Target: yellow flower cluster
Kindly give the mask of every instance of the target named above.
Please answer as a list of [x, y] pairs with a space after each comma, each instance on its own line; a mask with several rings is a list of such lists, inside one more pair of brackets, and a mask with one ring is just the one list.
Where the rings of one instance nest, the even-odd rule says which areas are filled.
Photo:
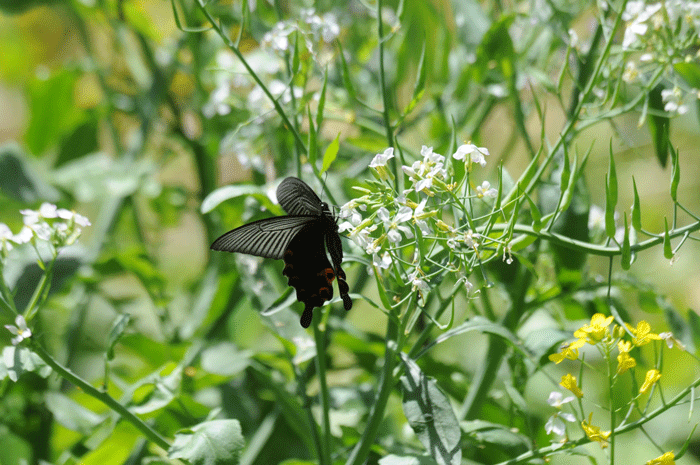
[[606, 317], [600, 313], [596, 313], [591, 319], [590, 323], [583, 326], [574, 332], [575, 341], [562, 345], [560, 352], [549, 356], [549, 360], [559, 365], [564, 359], [577, 360], [579, 356], [579, 349], [587, 343], [594, 345], [600, 342], [614, 343], [614, 339], [618, 339], [617, 344], [619, 354], [617, 358], [618, 364], [617, 373], [622, 374], [636, 366], [636, 360], [629, 354], [633, 348], [645, 345], [655, 340], [662, 340], [661, 336], [652, 332], [649, 323], [643, 320], [639, 322], [636, 328], [628, 324], [625, 324], [627, 330], [632, 336], [632, 341], [621, 340], [626, 333], [624, 328], [616, 326], [611, 334], [609, 327], [613, 320], [613, 316]]

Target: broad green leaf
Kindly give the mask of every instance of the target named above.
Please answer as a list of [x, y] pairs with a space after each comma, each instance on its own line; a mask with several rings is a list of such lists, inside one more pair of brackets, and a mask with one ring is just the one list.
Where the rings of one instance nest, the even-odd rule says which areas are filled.
[[689, 87], [696, 89], [700, 89], [700, 64], [696, 61], [680, 61], [673, 64], [675, 71], [688, 83]]
[[431, 457], [423, 455], [398, 455], [390, 454], [378, 460], [378, 465], [434, 465], [438, 463]]
[[244, 446], [244, 440], [239, 420], [213, 420], [196, 425], [189, 429], [182, 430], [175, 435], [175, 439], [168, 452], [168, 457], [172, 459], [183, 459], [194, 465], [230, 465], [237, 464]]
[[15, 383], [24, 372], [34, 372], [43, 378], [47, 378], [51, 374], [52, 370], [40, 357], [30, 350], [24, 347], [6, 346], [2, 349], [2, 358], [0, 358], [0, 380], [8, 378]]
[[10, 465], [20, 465], [28, 463], [36, 463], [33, 456], [33, 446], [23, 438], [13, 433], [8, 426], [4, 424], [0, 426], [0, 463]]
[[88, 117], [88, 119], [73, 129], [63, 140], [60, 147], [58, 157], [54, 166], [60, 166], [67, 162], [97, 151], [99, 147], [98, 142], [98, 125], [95, 117]]
[[460, 464], [462, 456], [460, 445], [461, 432], [457, 418], [448, 399], [443, 392], [439, 389], [435, 380], [425, 376], [419, 366], [405, 354], [401, 352], [401, 356], [406, 368], [405, 373], [401, 378], [401, 383], [403, 395], [403, 409], [409, 424], [426, 449], [438, 464]]
[[200, 210], [203, 214], [209, 213], [222, 203], [228, 200], [243, 196], [253, 196], [256, 200], [260, 201], [263, 206], [275, 213], [282, 213], [281, 208], [272, 202], [267, 195], [267, 191], [265, 186], [258, 186], [247, 184], [241, 185], [231, 185], [222, 187], [211, 192], [202, 202]]
[[104, 421], [106, 417], [103, 417], [89, 410], [61, 393], [48, 391], [44, 397], [48, 410], [52, 412], [54, 419], [63, 426], [73, 431], [86, 435], [90, 434], [98, 425]]
[[323, 159], [323, 164], [321, 170], [321, 174], [328, 170], [333, 162], [336, 158], [339, 150], [339, 144], [340, 132], [336, 137], [331, 143], [326, 150]]
[[252, 352], [247, 350], [241, 351], [232, 343], [223, 342], [203, 350], [201, 357], [201, 365], [202, 369], [214, 374], [230, 377], [235, 375], [247, 368], [250, 363], [250, 359]]
[[27, 161], [26, 155], [19, 145], [13, 142], [10, 142], [0, 146], [0, 191], [4, 194], [22, 203], [29, 204], [33, 204], [43, 201], [56, 202], [59, 197], [58, 191], [43, 181]]
[[38, 156], [42, 154], [84, 119], [84, 111], [78, 109], [74, 103], [73, 94], [77, 75], [74, 71], [63, 70], [55, 72], [46, 79], [36, 79], [29, 85], [29, 112], [31, 116], [25, 137], [27, 145], [32, 154]]

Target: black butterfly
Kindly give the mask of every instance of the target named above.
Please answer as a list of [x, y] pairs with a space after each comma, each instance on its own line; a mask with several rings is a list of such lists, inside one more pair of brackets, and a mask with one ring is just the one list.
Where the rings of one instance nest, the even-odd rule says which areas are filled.
[[[306, 305], [300, 321], [302, 327], [308, 328], [312, 320], [313, 308], [320, 307], [333, 297], [332, 281], [337, 277], [339, 291], [346, 310], [350, 310], [352, 305], [345, 273], [341, 267], [343, 252], [337, 224], [326, 203], [321, 201], [309, 186], [298, 178], [288, 177], [282, 181], [276, 192], [277, 199], [288, 215], [259, 220], [242, 226], [228, 232], [216, 239], [211, 246], [212, 250], [243, 253], [267, 258], [284, 259], [285, 265], [283, 274], [288, 277], [288, 284], [296, 289], [298, 300]], [[334, 264], [330, 263], [326, 254], [326, 247]]]

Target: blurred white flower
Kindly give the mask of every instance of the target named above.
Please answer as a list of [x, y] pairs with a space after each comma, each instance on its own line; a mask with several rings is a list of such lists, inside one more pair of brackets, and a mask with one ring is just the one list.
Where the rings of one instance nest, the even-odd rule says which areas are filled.
[[5, 325], [5, 328], [12, 333], [15, 337], [11, 341], [13, 345], [17, 345], [25, 339], [29, 338], [32, 334], [31, 330], [27, 327], [25, 318], [21, 314], [16, 316], [15, 321], [16, 326], [10, 325]]

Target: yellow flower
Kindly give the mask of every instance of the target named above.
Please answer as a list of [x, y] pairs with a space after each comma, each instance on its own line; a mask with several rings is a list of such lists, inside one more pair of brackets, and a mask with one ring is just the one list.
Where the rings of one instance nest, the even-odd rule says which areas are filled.
[[557, 364], [565, 359], [576, 360], [579, 354], [578, 349], [585, 344], [585, 339], [579, 339], [571, 343], [562, 345], [560, 353], [550, 355], [549, 359]]
[[659, 335], [651, 332], [651, 328], [648, 322], [643, 320], [638, 323], [636, 330], [630, 324], [626, 324], [627, 327], [634, 336], [633, 340], [633, 344], [638, 347], [647, 344], [653, 340], [660, 340], [661, 338]]
[[600, 313], [596, 313], [591, 319], [590, 325], [585, 325], [575, 332], [574, 336], [581, 339], [586, 339], [590, 344], [594, 344], [602, 340], [609, 335], [608, 327], [612, 322], [614, 318], [613, 316], [607, 317]]
[[563, 387], [571, 391], [575, 395], [579, 398], [583, 398], [583, 393], [579, 387], [578, 388], [576, 377], [570, 374], [567, 374], [562, 377], [560, 384]]
[[617, 358], [618, 362], [618, 366], [617, 373], [622, 374], [628, 370], [636, 365], [636, 360], [628, 354], [630, 350], [631, 350], [632, 346], [630, 342], [624, 341], [619, 341], [618, 344], [619, 354]]
[[639, 391], [642, 394], [646, 393], [661, 377], [661, 373], [656, 369], [652, 369], [647, 371], [644, 384], [642, 386]]
[[669, 451], [671, 452], [667, 452], [660, 456], [647, 462], [646, 461], [646, 465], [675, 465], [674, 457], [675, 458], [673, 451]]
[[592, 417], [592, 411], [589, 415], [588, 421], [584, 421], [581, 423], [584, 430], [587, 436], [591, 441], [595, 441], [600, 443], [601, 448], [606, 448], [608, 445], [608, 440], [611, 434], [611, 431], [601, 431], [601, 428], [597, 426], [591, 425]]

